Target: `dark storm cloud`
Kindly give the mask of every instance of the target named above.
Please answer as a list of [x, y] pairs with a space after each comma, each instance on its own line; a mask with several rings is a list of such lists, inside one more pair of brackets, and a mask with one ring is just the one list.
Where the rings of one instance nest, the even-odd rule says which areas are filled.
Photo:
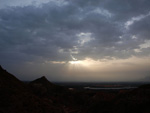
[[149, 4], [150, 6], [150, 2], [147, 0], [123, 0], [125, 1], [121, 0], [107, 0], [107, 1], [103, 6], [116, 15], [115, 18], [117, 21], [122, 22], [120, 21], [125, 21], [133, 17], [138, 16], [141, 14], [146, 14], [150, 11]]
[[131, 29], [129, 32], [138, 36], [139, 36], [139, 38], [150, 40], [150, 31], [149, 33], [150, 27], [150, 21], [149, 23], [150, 17], [150, 13], [149, 11], [149, 16], [148, 16], [141, 20], [132, 25], [130, 29]]
[[[1, 62], [17, 61], [22, 62], [32, 61], [38, 59], [42, 60], [57, 61], [65, 61], [72, 60], [71, 54], [78, 59], [83, 59], [89, 57], [94, 59], [109, 58], [113, 57], [120, 58], [127, 58], [133, 55], [137, 55], [142, 53], [136, 53], [133, 49], [140, 49], [139, 45], [143, 43], [147, 39], [148, 41], [150, 36], [149, 31], [150, 24], [149, 20], [150, 16], [148, 14], [150, 11], [150, 0], [104, 0], [100, 1], [98, 0], [71, 0], [73, 1], [68, 1], [64, 4], [59, 4], [54, 2], [50, 2], [42, 5], [38, 7], [32, 5], [21, 7], [20, 6], [5, 8], [0, 9], [0, 56]], [[143, 14], [143, 18], [137, 19], [137, 20], [132, 18], [139, 18], [137, 17]], [[140, 50], [147, 52], [146, 47]], [[125, 24], [128, 22], [130, 24]], [[124, 25], [128, 25], [127, 27]]]

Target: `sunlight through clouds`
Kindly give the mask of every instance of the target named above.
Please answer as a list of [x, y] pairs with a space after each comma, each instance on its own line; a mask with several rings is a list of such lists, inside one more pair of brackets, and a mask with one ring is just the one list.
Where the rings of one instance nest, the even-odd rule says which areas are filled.
[[42, 75], [48, 75], [49, 79], [61, 81], [76, 81], [81, 79], [81, 81], [94, 80], [101, 80], [105, 81], [110, 80], [123, 80], [130, 81], [130, 79], [139, 81], [142, 77], [150, 76], [150, 70], [147, 68], [150, 67], [149, 59], [150, 55], [150, 31], [149, 33], [150, 25], [150, 0], [93, 0], [28, 0], [1, 0], [0, 7], [0, 65], [14, 73], [19, 78], [24, 80], [30, 78]]

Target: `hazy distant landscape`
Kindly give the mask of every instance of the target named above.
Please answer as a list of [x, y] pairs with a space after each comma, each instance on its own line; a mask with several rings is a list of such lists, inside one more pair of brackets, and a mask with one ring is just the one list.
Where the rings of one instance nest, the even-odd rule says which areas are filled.
[[101, 82], [97, 83], [89, 82], [54, 82], [55, 84], [69, 88], [82, 89], [83, 91], [83, 89], [87, 90], [85, 89], [89, 90], [87, 89], [96, 90], [114, 90], [129, 89], [134, 89], [139, 87], [140, 85], [149, 84], [149, 82]]
[[[0, 112], [3, 113], [21, 113], [19, 112], [26, 113], [94, 113], [130, 113], [132, 110], [132, 113], [150, 113], [149, 103], [150, 105], [150, 84], [144, 83], [116, 83], [61, 83], [52, 83], [47, 80], [44, 76], [30, 82], [23, 82], [16, 78], [16, 77], [9, 73], [1, 67], [0, 68]], [[100, 87], [102, 89], [96, 89]]]

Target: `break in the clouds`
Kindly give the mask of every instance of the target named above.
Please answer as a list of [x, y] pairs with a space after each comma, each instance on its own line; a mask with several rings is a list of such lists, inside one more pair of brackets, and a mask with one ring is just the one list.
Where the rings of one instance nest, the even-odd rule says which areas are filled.
[[[92, 61], [103, 61], [105, 60], [109, 62], [109, 60], [132, 59], [133, 57], [142, 59], [150, 57], [150, 20], [150, 0], [94, 0], [44, 0], [41, 3], [41, 0], [34, 1], [30, 0], [22, 1], [24, 0], [0, 0], [0, 57], [0, 61], [1, 65], [5, 65], [7, 67], [13, 67], [11, 71], [17, 70], [17, 66], [22, 65], [28, 63], [32, 65], [37, 63], [41, 66], [45, 64], [46, 65], [54, 65], [59, 64], [60, 67], [56, 67], [54, 66], [56, 70], [51, 71], [47, 72], [56, 75], [55, 80], [61, 76], [60, 73], [55, 72], [61, 68], [61, 66], [66, 64], [70, 61], [78, 61], [76, 60], [84, 61], [87, 59], [92, 59]], [[63, 73], [67, 75], [65, 70]], [[29, 74], [34, 74], [34, 71]], [[149, 70], [146, 72], [150, 74]], [[35, 68], [35, 65], [31, 68]]]

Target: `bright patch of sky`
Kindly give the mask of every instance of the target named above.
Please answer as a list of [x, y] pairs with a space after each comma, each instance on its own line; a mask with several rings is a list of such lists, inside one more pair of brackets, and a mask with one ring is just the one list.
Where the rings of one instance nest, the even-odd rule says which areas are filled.
[[90, 12], [95, 13], [96, 13], [104, 16], [109, 18], [112, 17], [113, 14], [108, 11], [108, 10], [100, 8], [97, 8], [92, 11]]
[[70, 55], [73, 61], [74, 61], [78, 60], [72, 55]]
[[134, 49], [134, 51], [138, 53], [143, 51], [141, 50], [145, 48], [150, 48], [150, 40], [145, 40], [144, 43], [139, 45], [140, 48], [138, 49]]
[[149, 16], [150, 16], [150, 11], [148, 14], [144, 15], [140, 15], [136, 17], [133, 17], [125, 23], [125, 28], [128, 29], [129, 29], [130, 26], [136, 22], [137, 22]]
[[144, 43], [138, 46], [140, 46], [140, 49], [146, 48], [150, 48], [150, 40], [145, 40], [145, 43]]
[[10, 7], [12, 6], [15, 7], [19, 6], [22, 7], [30, 5], [37, 6], [38, 7], [42, 5], [43, 4], [50, 2], [55, 3], [57, 5], [62, 6], [60, 5], [65, 5], [68, 3], [64, 0], [0, 0], [0, 9]]
[[86, 43], [90, 42], [90, 41], [95, 39], [92, 37], [92, 33], [86, 33], [80, 32], [82, 33], [77, 34], [78, 39], [79, 37], [78, 43], [82, 46]]

